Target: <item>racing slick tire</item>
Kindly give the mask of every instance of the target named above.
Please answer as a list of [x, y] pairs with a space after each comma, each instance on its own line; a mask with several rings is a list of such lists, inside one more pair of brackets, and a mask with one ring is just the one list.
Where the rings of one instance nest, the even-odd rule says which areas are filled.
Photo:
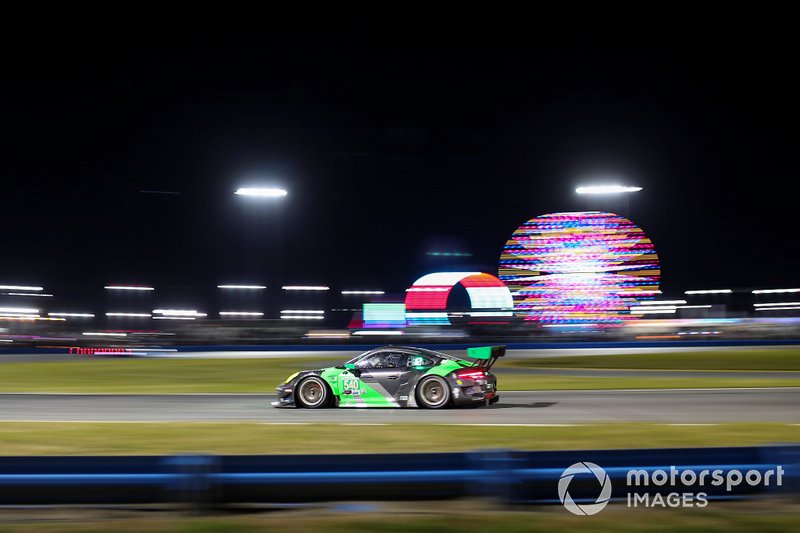
[[444, 407], [448, 405], [450, 401], [450, 392], [448, 384], [442, 377], [436, 376], [431, 376], [422, 380], [417, 387], [417, 402], [419, 406], [429, 409], [436, 409]]
[[311, 409], [327, 407], [330, 402], [331, 395], [327, 384], [320, 378], [316, 376], [311, 376], [302, 380], [296, 387], [296, 396], [295, 401], [298, 406]]

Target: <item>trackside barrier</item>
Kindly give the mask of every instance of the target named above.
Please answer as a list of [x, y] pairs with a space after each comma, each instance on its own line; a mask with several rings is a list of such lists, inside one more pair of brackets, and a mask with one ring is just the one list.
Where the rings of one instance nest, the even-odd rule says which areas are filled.
[[[200, 506], [245, 503], [289, 503], [330, 501], [450, 499], [469, 496], [490, 497], [509, 503], [559, 503], [558, 486], [565, 469], [575, 463], [590, 462], [602, 466], [613, 485], [612, 499], [625, 499], [627, 471], [634, 469], [651, 473], [675, 466], [681, 469], [720, 470], [725, 475], [732, 470], [765, 472], [783, 467], [782, 485], [754, 486], [742, 483], [727, 491], [725, 486], [702, 488], [709, 500], [749, 498], [775, 493], [796, 494], [800, 491], [800, 445], [758, 447], [530, 452], [504, 450], [457, 453], [337, 455], [308, 455], [210, 456], [205, 455], [68, 457], [0, 457], [0, 505], [187, 503]], [[597, 479], [576, 480], [569, 490], [576, 502], [580, 502], [583, 488], [594, 495], [587, 502], [597, 497]], [[652, 494], [685, 491], [668, 485], [651, 484], [638, 490]]]

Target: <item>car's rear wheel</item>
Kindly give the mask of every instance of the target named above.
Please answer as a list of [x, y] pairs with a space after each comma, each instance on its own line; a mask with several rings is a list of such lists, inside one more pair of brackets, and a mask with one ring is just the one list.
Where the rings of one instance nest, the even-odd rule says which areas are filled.
[[327, 384], [320, 378], [313, 376], [304, 379], [298, 384], [297, 389], [296, 401], [302, 407], [311, 409], [325, 407], [329, 402], [330, 395]]
[[436, 376], [426, 377], [418, 386], [417, 393], [417, 401], [419, 405], [425, 408], [432, 409], [442, 408], [448, 404], [450, 400], [450, 393], [448, 384], [443, 378]]

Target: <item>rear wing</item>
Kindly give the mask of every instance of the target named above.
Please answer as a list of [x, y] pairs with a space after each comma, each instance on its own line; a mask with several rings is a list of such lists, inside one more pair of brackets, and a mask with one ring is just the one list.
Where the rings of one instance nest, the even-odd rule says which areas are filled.
[[503, 357], [506, 352], [506, 346], [485, 346], [481, 347], [467, 348], [467, 356], [478, 361], [475, 366], [482, 368], [490, 369], [499, 357]]

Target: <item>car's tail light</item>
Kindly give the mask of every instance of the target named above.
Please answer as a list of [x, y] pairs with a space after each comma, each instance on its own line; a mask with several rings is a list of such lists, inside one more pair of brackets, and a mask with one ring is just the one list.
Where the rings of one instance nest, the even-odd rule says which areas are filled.
[[459, 379], [473, 379], [471, 380], [480, 379], [484, 379], [487, 377], [485, 371], [481, 370], [476, 370], [467, 369], [463, 370], [460, 370], [455, 373]]

